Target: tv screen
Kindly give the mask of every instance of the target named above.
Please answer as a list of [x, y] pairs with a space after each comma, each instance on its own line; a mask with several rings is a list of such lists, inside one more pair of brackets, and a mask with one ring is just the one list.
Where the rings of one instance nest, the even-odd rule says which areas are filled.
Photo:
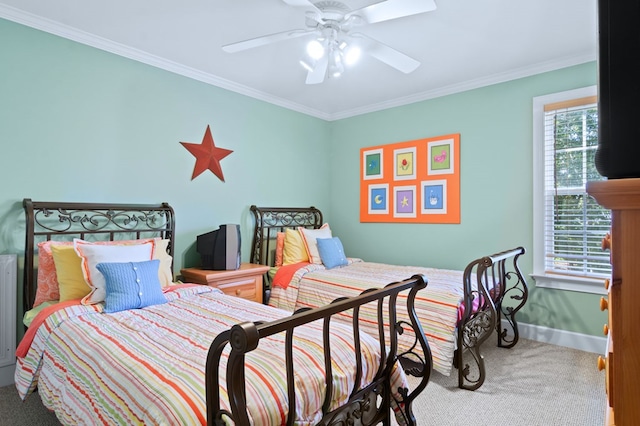
[[599, 144], [595, 158], [596, 168], [600, 174], [609, 178], [621, 178], [640, 177], [640, 162], [635, 154], [640, 132], [640, 128], [636, 121], [639, 115], [640, 81], [638, 74], [640, 63], [640, 2], [636, 0], [598, 0], [598, 117], [599, 123], [598, 140]]
[[220, 226], [219, 229], [203, 234], [197, 236], [196, 248], [201, 258], [201, 267], [205, 269], [220, 270], [235, 270], [239, 269], [241, 261], [241, 256], [240, 252], [241, 246], [240, 226], [236, 224], [226, 224]]

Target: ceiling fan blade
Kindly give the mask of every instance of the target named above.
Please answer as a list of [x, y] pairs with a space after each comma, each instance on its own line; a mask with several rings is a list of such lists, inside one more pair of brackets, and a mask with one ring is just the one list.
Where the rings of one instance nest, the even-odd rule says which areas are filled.
[[413, 58], [397, 50], [361, 33], [352, 33], [351, 36], [362, 40], [363, 52], [400, 71], [407, 74], [415, 70], [420, 64], [420, 62]]
[[321, 15], [321, 11], [312, 3], [308, 0], [283, 0], [284, 2], [285, 3], [291, 6], [296, 7], [305, 7], [311, 9]]
[[318, 84], [323, 82], [325, 78], [328, 67], [329, 61], [328, 54], [325, 54], [318, 60], [314, 68], [308, 72], [306, 80], [306, 84]]
[[296, 29], [272, 34], [233, 43], [222, 46], [222, 49], [226, 52], [233, 53], [265, 45], [272, 43], [304, 36], [315, 31], [315, 29]]
[[352, 16], [360, 16], [366, 23], [370, 24], [418, 14], [432, 11], [436, 9], [435, 0], [386, 0], [350, 12], [344, 17], [347, 19]]

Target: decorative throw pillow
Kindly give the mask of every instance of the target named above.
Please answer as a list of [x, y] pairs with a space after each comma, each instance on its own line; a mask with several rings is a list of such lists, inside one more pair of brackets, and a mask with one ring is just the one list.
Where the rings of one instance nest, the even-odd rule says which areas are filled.
[[91, 289], [87, 284], [82, 273], [81, 264], [81, 259], [77, 254], [72, 245], [53, 245], [50, 247], [55, 265], [55, 271], [59, 288], [59, 298], [60, 302], [76, 299], [82, 299], [90, 293]]
[[54, 245], [63, 245], [70, 246], [74, 245], [72, 241], [65, 242], [59, 241], [43, 241], [38, 244], [38, 260], [37, 283], [36, 295], [34, 301], [34, 308], [43, 303], [49, 301], [57, 301], [60, 299], [59, 286], [56, 270], [51, 248]]
[[[38, 261], [37, 284], [36, 294], [34, 302], [34, 308], [46, 301], [61, 301], [59, 280], [52, 252], [52, 246], [73, 246], [73, 241], [54, 241], [50, 240], [38, 243]], [[170, 240], [157, 237], [153, 239], [155, 243], [153, 258], [160, 260], [159, 275], [160, 282], [163, 287], [173, 285], [172, 258], [167, 252], [167, 246]], [[92, 241], [91, 244], [102, 245], [125, 245], [140, 244], [153, 240], [150, 238], [146, 239], [105, 241]], [[78, 262], [78, 269], [71, 272], [71, 279], [73, 283], [81, 272], [80, 265]], [[65, 269], [61, 274], [68, 280], [70, 271], [66, 269], [68, 266], [68, 259], [65, 258]], [[65, 292], [66, 296], [63, 300], [69, 300], [68, 297], [78, 293], [71, 288], [71, 293]], [[78, 288], [84, 289], [87, 285], [83, 278], [84, 287], [76, 282]]]
[[283, 265], [286, 265], [309, 261], [308, 255], [305, 248], [301, 235], [301, 233], [293, 229], [286, 229], [285, 232], [283, 255]]
[[305, 248], [310, 262], [316, 264], [323, 264], [317, 247], [316, 239], [321, 238], [331, 238], [332, 234], [329, 226], [326, 222], [318, 229], [308, 229], [300, 226], [298, 229], [302, 237]]
[[343, 246], [340, 239], [337, 237], [327, 238], [329, 239], [318, 238], [317, 241], [318, 250], [323, 263], [328, 270], [338, 266], [343, 266], [348, 264], [348, 261], [345, 255]]
[[105, 288], [106, 292], [104, 312], [111, 313], [129, 309], [136, 309], [167, 302], [163, 293], [158, 273], [160, 262], [157, 258], [149, 261], [139, 262], [118, 262], [98, 263], [95, 268], [105, 277]]
[[95, 244], [78, 239], [74, 239], [74, 247], [76, 252], [82, 260], [81, 265], [82, 272], [86, 283], [91, 287], [91, 292], [81, 300], [83, 304], [93, 304], [101, 302], [105, 300], [105, 281], [104, 277], [96, 267], [97, 263], [127, 262], [140, 262], [152, 259], [154, 249], [155, 241], [151, 240], [139, 244], [125, 245], [105, 245]]
[[158, 259], [160, 262], [158, 273], [159, 281], [162, 287], [171, 286], [173, 282], [172, 262], [173, 262], [172, 256], [168, 255], [167, 248], [169, 243], [168, 239], [155, 238], [155, 246], [153, 254], [153, 259]]
[[285, 238], [285, 233], [283, 232], [278, 232], [276, 236], [276, 244], [275, 257], [274, 266], [278, 267], [283, 265], [283, 253]]

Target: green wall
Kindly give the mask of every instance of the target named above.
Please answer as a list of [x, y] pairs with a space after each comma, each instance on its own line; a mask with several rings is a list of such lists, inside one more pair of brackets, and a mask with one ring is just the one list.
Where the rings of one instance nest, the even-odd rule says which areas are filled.
[[[521, 263], [524, 275], [532, 274], [533, 222], [532, 99], [536, 96], [597, 84], [596, 63], [589, 63], [392, 109], [359, 116], [331, 123], [331, 227], [343, 240], [347, 255], [387, 263], [432, 266], [462, 270], [473, 259], [507, 249], [522, 246], [528, 250]], [[442, 135], [460, 132], [461, 144], [461, 224], [418, 224], [359, 223], [359, 175], [360, 148]], [[597, 309], [599, 296], [546, 289], [532, 288], [528, 302], [517, 318], [522, 322], [600, 336], [606, 316]], [[529, 287], [534, 287], [534, 281], [529, 277]]]
[[[525, 275], [532, 272], [532, 97], [596, 83], [595, 62], [423, 102], [333, 122], [327, 122], [193, 80], [20, 25], [0, 19], [0, 50], [3, 54], [0, 70], [0, 137], [4, 162], [0, 172], [3, 190], [0, 194], [0, 253], [22, 253], [24, 241], [24, 217], [21, 199], [116, 202], [169, 202], [177, 212], [176, 269], [198, 263], [193, 246], [196, 235], [225, 223], [241, 223], [243, 239], [243, 260], [248, 261], [251, 223], [248, 205], [316, 206], [322, 209], [335, 234], [342, 238], [348, 255], [375, 261], [460, 268], [473, 258], [522, 244], [529, 250], [522, 263]], [[460, 225], [359, 224], [359, 148], [439, 135], [461, 133], [462, 220]], [[597, 296], [534, 288], [519, 321], [599, 336], [605, 317], [597, 312]], [[235, 151], [222, 161], [225, 183], [208, 171], [191, 181], [195, 159], [179, 142], [199, 143], [208, 124], [217, 146]]]
[[[250, 205], [313, 205], [329, 211], [328, 161], [329, 149], [329, 129], [325, 121], [269, 104], [4, 20], [0, 20], [0, 137], [3, 161], [0, 170], [0, 253], [24, 253], [24, 215], [21, 203], [23, 198], [44, 201], [150, 203], [169, 202], [175, 209], [177, 219], [175, 273], [183, 266], [192, 266], [199, 260], [193, 246], [197, 234], [211, 230], [224, 223], [241, 223], [243, 261], [248, 261], [251, 241]], [[216, 146], [235, 151], [221, 162], [225, 183], [208, 171], [191, 180], [195, 159], [179, 142], [201, 143], [207, 124], [211, 129]]]

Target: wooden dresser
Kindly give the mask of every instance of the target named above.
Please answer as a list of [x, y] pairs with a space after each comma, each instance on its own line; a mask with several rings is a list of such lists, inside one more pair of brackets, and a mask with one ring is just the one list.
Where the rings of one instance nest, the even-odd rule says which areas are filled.
[[[609, 309], [609, 323], [605, 328], [608, 338], [606, 359], [599, 360], [599, 368], [606, 371], [605, 383], [610, 409], [607, 416], [608, 424], [619, 426], [629, 426], [640, 425], [640, 178], [628, 178], [587, 183], [587, 191], [604, 207], [612, 210], [612, 223], [610, 245], [612, 276], [608, 286], [609, 296], [601, 301], [601, 309]], [[608, 242], [605, 238], [602, 245], [606, 247]]]

